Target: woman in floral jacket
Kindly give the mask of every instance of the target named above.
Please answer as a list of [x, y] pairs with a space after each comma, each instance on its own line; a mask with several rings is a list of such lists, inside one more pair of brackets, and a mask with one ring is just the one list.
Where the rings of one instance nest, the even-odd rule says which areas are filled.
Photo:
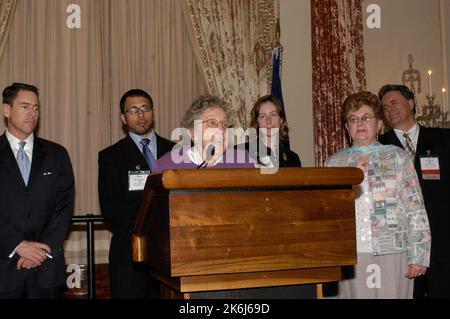
[[382, 145], [375, 139], [382, 126], [382, 114], [381, 105], [376, 95], [369, 92], [360, 92], [345, 99], [343, 112], [347, 130], [353, 142], [353, 146], [339, 151], [327, 160], [326, 167], [358, 167], [363, 170], [365, 178], [363, 182], [355, 188], [356, 194], [355, 210], [356, 214], [357, 265], [351, 269], [344, 280], [339, 283], [338, 298], [412, 298], [413, 288], [412, 279], [425, 273], [429, 265], [431, 241], [431, 235], [421, 190], [414, 166], [409, 154], [402, 149], [391, 145]]

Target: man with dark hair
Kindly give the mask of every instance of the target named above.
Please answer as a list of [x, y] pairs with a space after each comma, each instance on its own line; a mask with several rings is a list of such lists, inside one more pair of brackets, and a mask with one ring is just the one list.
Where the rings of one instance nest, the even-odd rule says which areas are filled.
[[415, 279], [414, 292], [414, 298], [450, 298], [450, 130], [444, 129], [423, 127], [416, 122], [414, 114], [416, 106], [414, 100], [414, 94], [405, 85], [384, 85], [379, 92], [379, 97], [382, 103], [384, 115], [388, 124], [394, 129], [379, 137], [379, 141], [384, 144], [393, 144], [403, 148], [409, 153], [415, 165], [421, 186], [430, 225], [432, 239], [430, 267], [425, 275]]
[[161, 137], [154, 132], [154, 120], [155, 112], [152, 99], [148, 93], [142, 90], [134, 89], [125, 93], [120, 100], [121, 119], [123, 124], [128, 128], [129, 134], [115, 144], [99, 152], [99, 178], [98, 185], [101, 210], [106, 219], [110, 224], [113, 235], [110, 248], [109, 262], [111, 293], [112, 298], [140, 298], [156, 297], [159, 289], [156, 281], [150, 277], [146, 265], [132, 263], [132, 232], [138, 213], [147, 176], [151, 173], [150, 169], [154, 161], [170, 151], [175, 143]]
[[387, 84], [381, 88], [378, 95], [379, 95], [380, 100], [381, 102], [382, 97], [388, 93], [391, 92], [397, 92], [401, 94], [407, 101], [411, 100], [414, 104], [413, 111], [414, 115], [416, 113], [415, 96], [414, 94], [407, 86], [403, 85], [399, 85]]
[[7, 121], [7, 129], [0, 139], [0, 298], [14, 299], [21, 298], [33, 299], [38, 298], [52, 299], [59, 298], [66, 280], [65, 261], [62, 246], [68, 231], [73, 210], [74, 178], [69, 156], [65, 148], [55, 143], [36, 137], [34, 131], [38, 123], [40, 109], [38, 89], [34, 86], [21, 83], [14, 83], [3, 90], [3, 113]]

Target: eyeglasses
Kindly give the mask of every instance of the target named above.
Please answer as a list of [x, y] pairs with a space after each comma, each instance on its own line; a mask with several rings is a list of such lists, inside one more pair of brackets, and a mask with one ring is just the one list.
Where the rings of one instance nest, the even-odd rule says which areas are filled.
[[219, 124], [221, 128], [226, 129], [230, 127], [227, 121], [222, 122], [214, 119], [209, 119], [201, 122], [202, 123], [206, 123], [208, 127], [213, 128], [218, 128], [219, 126]]
[[153, 106], [149, 104], [145, 104], [147, 105], [135, 106], [130, 106], [125, 112], [125, 113], [136, 114], [140, 111], [144, 112], [142, 113], [149, 112], [151, 109], [152, 111]]
[[361, 117], [355, 116], [350, 116], [347, 118], [347, 122], [353, 124], [359, 123], [360, 121], [367, 124], [371, 122], [374, 118], [377, 118], [373, 115], [365, 115]]

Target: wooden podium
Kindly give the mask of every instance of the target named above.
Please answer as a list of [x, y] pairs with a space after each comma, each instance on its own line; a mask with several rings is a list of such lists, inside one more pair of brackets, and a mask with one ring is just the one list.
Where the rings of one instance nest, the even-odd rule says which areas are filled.
[[341, 277], [341, 266], [356, 264], [356, 237], [354, 203], [355, 195], [351, 186], [362, 183], [363, 172], [356, 168], [281, 168], [276, 174], [262, 175], [259, 169], [169, 170], [148, 178], [133, 237], [133, 261], [147, 263], [153, 276], [163, 284], [162, 294], [163, 298], [189, 298], [189, 293], [235, 289], [296, 285], [339, 281]]

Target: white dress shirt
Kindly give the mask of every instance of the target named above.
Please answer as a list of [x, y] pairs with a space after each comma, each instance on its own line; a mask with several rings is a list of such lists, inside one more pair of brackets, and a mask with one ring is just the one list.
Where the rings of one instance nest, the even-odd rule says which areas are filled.
[[[199, 153], [197, 149], [194, 147], [192, 148], [191, 148], [186, 152], [188, 157], [192, 162], [193, 163], [197, 165], [201, 165], [204, 161], [202, 157]], [[217, 164], [222, 162], [222, 156], [218, 158], [211, 163], [207, 163], [209, 167], [217, 165]]]
[[[16, 158], [17, 161], [17, 155], [20, 147], [19, 143], [23, 141], [12, 135], [8, 130], [5, 131], [7, 139], [9, 142], [15, 158]], [[30, 161], [30, 165], [32, 162], [32, 158], [34, 142], [34, 135], [32, 132], [24, 141], [26, 143], [24, 147], [24, 150], [27, 156]]]
[[142, 154], [143, 154], [143, 145], [139, 142], [143, 139], [146, 138], [150, 140], [149, 146], [150, 151], [155, 159], [157, 159], [157, 146], [156, 135], [154, 131], [152, 130], [150, 134], [146, 137], [142, 137], [132, 132], [128, 132], [130, 137], [134, 142], [137, 146]]

